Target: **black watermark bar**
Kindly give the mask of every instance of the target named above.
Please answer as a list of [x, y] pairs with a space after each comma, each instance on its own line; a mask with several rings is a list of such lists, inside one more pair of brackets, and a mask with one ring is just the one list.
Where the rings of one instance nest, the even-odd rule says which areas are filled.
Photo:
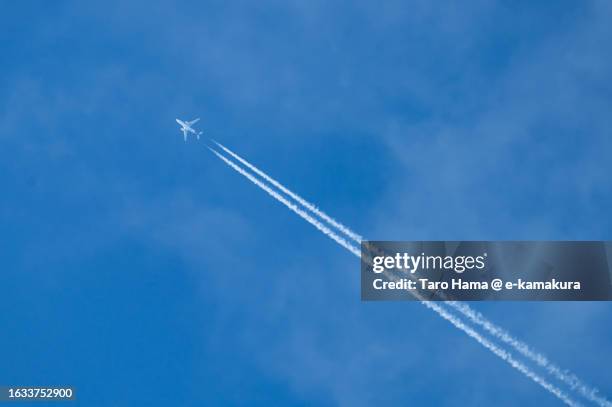
[[612, 301], [612, 242], [608, 241], [363, 241], [361, 247], [361, 298], [365, 301], [396, 300], [470, 301], [487, 300], [545, 301]]

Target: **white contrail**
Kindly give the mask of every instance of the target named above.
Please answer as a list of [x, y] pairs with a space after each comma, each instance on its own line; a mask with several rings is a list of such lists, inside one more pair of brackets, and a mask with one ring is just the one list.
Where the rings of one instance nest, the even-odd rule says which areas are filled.
[[302, 210], [296, 205], [288, 200], [278, 193], [266, 185], [249, 173], [210, 147], [206, 147], [218, 157], [235, 170], [265, 191], [274, 198], [282, 203], [294, 212], [317, 228], [319, 230], [358, 257], [361, 255], [360, 250], [356, 248], [344, 239], [336, 234], [324, 225], [312, 217], [306, 212]]
[[[576, 390], [587, 399], [603, 407], [612, 407], [612, 403], [606, 399], [598, 395], [598, 390], [585, 384], [575, 375], [562, 369], [551, 362], [542, 354], [533, 350], [529, 346], [512, 336], [506, 331], [485, 318], [482, 314], [472, 309], [469, 305], [454, 301], [448, 301], [450, 305], [474, 323], [481, 326], [487, 331], [503, 342], [509, 345], [524, 356], [530, 359], [546, 370], [557, 379], [569, 386], [572, 390]], [[360, 245], [363, 237], [346, 226], [331, 217], [311, 203], [307, 201], [255, 166], [217, 141], [212, 140], [217, 146], [267, 181], [298, 202]]]
[[483, 346], [508, 363], [513, 367], [538, 384], [547, 390], [569, 406], [581, 406], [581, 404], [567, 396], [563, 391], [529, 369], [527, 366], [513, 358], [510, 354], [485, 338], [473, 329], [466, 325], [456, 317], [450, 314], [439, 305], [434, 302], [428, 301], [422, 301], [420, 302], [437, 313], [442, 317], [450, 322], [456, 327], [461, 330], [474, 339]]
[[284, 193], [292, 198], [337, 229], [341, 231], [355, 241], [360, 242], [364, 238], [319, 209], [313, 204], [307, 201], [296, 193], [290, 190], [255, 166], [215, 140], [211, 140], [224, 151], [274, 186], [281, 190]]
[[[532, 371], [522, 363], [516, 360], [506, 351], [502, 349], [465, 324], [456, 317], [451, 314], [440, 305], [433, 302], [420, 300], [422, 304], [429, 308], [474, 339], [483, 346], [529, 378], [547, 390], [565, 403], [573, 407], [580, 406], [580, 404], [568, 397], [563, 391]], [[233, 169], [245, 177], [279, 201], [308, 222], [356, 256], [361, 259], [360, 251], [355, 247], [303, 211], [266, 185], [242, 168], [210, 147], [206, 147]]]
[[604, 397], [598, 395], [598, 390], [585, 384], [574, 374], [557, 366], [540, 353], [532, 349], [525, 343], [515, 338], [509, 333], [502, 328], [496, 325], [483, 316], [480, 312], [474, 310], [466, 304], [456, 301], [446, 301], [445, 303], [451, 306], [476, 324], [481, 326], [494, 336], [518, 351], [522, 355], [532, 360], [551, 374], [574, 390], [578, 391], [583, 397], [603, 407], [611, 407], [612, 403]]

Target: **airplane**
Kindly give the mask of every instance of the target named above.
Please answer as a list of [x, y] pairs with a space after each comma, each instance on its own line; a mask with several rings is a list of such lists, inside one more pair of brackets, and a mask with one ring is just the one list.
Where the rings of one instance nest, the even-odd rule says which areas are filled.
[[197, 118], [195, 120], [189, 121], [183, 121], [179, 119], [176, 119], [176, 121], [180, 126], [181, 124], [181, 129], [179, 129], [183, 132], [185, 143], [187, 138], [188, 133], [192, 133], [196, 135], [198, 141], [202, 132], [196, 132], [191, 126], [196, 123], [201, 119]]

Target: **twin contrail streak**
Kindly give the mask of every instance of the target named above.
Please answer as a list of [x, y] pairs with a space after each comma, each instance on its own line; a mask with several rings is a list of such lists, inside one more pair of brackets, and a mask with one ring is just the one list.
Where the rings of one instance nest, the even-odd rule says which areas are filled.
[[[478, 312], [474, 310], [467, 304], [448, 300], [447, 304], [500, 340], [510, 346], [525, 357], [531, 360], [547, 371], [553, 376], [581, 394], [585, 398], [603, 407], [612, 407], [612, 403], [605, 398], [598, 395], [598, 390], [585, 384], [575, 375], [557, 366], [540, 353], [533, 350], [525, 343], [515, 338], [505, 330], [491, 322]], [[270, 183], [343, 233], [358, 244], [363, 240], [361, 236], [346, 226], [332, 218], [324, 212], [318, 209], [314, 204], [309, 202], [240, 156], [221, 144], [213, 140], [221, 149]]]
[[[577, 390], [581, 395], [603, 407], [611, 407], [612, 403], [597, 394], [597, 389], [592, 388], [585, 384], [573, 374], [563, 370], [551, 362], [543, 355], [531, 349], [524, 343], [513, 337], [507, 332], [487, 319], [481, 314], [464, 303], [453, 301], [446, 302], [474, 323], [481, 326], [488, 332], [549, 372], [553, 376], [567, 385], [573, 390]], [[245, 159], [218, 142], [213, 140], [217, 146], [268, 182], [333, 226], [358, 244], [363, 240], [361, 236], [346, 226], [332, 218], [313, 204], [292, 191]]]
[[490, 341], [486, 339], [480, 334], [470, 327], [464, 324], [461, 320], [447, 312], [446, 310], [436, 303], [431, 301], [421, 301], [425, 306], [435, 311], [439, 315], [453, 324], [454, 326], [463, 331], [497, 356], [508, 363], [514, 368], [547, 390], [569, 406], [581, 406], [581, 404], [570, 398], [560, 389], [547, 381], [539, 375], [535, 373], [522, 363], [513, 358], [510, 353], [502, 349]]
[[[514, 359], [511, 354], [496, 345], [468, 326], [437, 303], [428, 301], [421, 300], [422, 304], [429, 308], [474, 339], [483, 346], [529, 378], [547, 390], [565, 403], [571, 406], [580, 406], [580, 404], [568, 397], [563, 391], [532, 371], [522, 363]], [[239, 166], [213, 149], [209, 148], [216, 156], [222, 160], [233, 169], [248, 179], [291, 210], [310, 223], [323, 233], [335, 241], [356, 256], [361, 257], [360, 250], [351, 244], [292, 203]]]
[[363, 240], [363, 237], [361, 236], [320, 210], [313, 204], [304, 199], [296, 193], [283, 186], [283, 185], [244, 159], [221, 144], [214, 140], [211, 140], [224, 151], [261, 177], [268, 182], [299, 203], [340, 231], [355, 241], [359, 243]]
[[360, 257], [360, 250], [356, 248], [344, 239], [336, 234], [324, 225], [312, 217], [306, 212], [302, 210], [296, 205], [290, 202], [281, 195], [257, 179], [252, 175], [213, 149], [209, 148], [215, 155], [236, 171], [248, 179], [260, 188], [277, 200], [282, 203], [299, 216], [310, 223], [323, 233], [358, 257]]
[[543, 368], [556, 378], [564, 383], [587, 399], [603, 407], [611, 407], [612, 403], [605, 398], [598, 395], [598, 390], [585, 384], [575, 375], [570, 372], [565, 371], [550, 361], [542, 354], [533, 350], [525, 343], [515, 338], [502, 328], [496, 325], [487, 319], [479, 312], [474, 310], [466, 304], [456, 301], [447, 301], [445, 303], [459, 311], [471, 321], [478, 325], [482, 326], [486, 331], [518, 351], [522, 355], [530, 359]]

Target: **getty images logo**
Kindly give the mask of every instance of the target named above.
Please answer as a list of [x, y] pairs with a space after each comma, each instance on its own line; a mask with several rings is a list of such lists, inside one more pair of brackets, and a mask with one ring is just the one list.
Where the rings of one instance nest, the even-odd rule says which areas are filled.
[[405, 252], [403, 253], [397, 253], [393, 256], [377, 256], [372, 258], [372, 272], [379, 274], [391, 269], [404, 270], [412, 274], [420, 270], [446, 270], [453, 271], [460, 274], [468, 270], [484, 270], [486, 266], [487, 253], [477, 256], [430, 256], [423, 253], [419, 255], [411, 255]]

